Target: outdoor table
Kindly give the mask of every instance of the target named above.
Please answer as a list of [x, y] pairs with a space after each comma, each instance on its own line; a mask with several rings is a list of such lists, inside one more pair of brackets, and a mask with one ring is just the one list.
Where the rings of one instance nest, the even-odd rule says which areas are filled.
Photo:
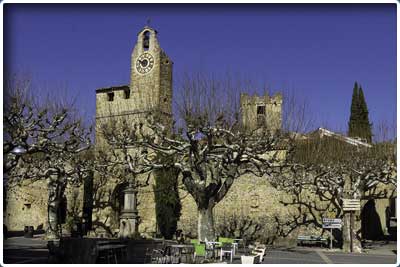
[[243, 245], [243, 248], [245, 248], [245, 244], [243, 239], [242, 239], [236, 238], [238, 239], [233, 239], [235, 242], [239, 244], [240, 243], [244, 244]]
[[221, 253], [220, 254], [220, 261], [222, 261], [223, 254], [225, 253], [229, 253], [230, 255], [230, 262], [232, 263], [233, 258], [235, 249], [234, 243], [232, 243], [232, 247], [228, 250], [222, 246], [220, 249]]
[[167, 247], [167, 249], [169, 253], [172, 257], [177, 257], [178, 262], [176, 263], [181, 263], [181, 259], [183, 255], [184, 256], [186, 257], [186, 262], [188, 259], [188, 255], [191, 260], [192, 255], [194, 251], [194, 246], [191, 244], [172, 244]]
[[218, 249], [216, 249], [216, 245], [222, 245], [222, 243], [217, 241], [208, 241], [204, 242], [206, 244], [206, 248], [207, 250], [207, 245], [211, 245], [212, 247], [212, 258], [215, 258], [216, 257], [215, 252], [216, 251], [218, 251]]
[[115, 263], [118, 263], [117, 256], [125, 257], [126, 259], [127, 253], [127, 246], [126, 244], [122, 244], [115, 240], [107, 240], [105, 241], [98, 241], [97, 244], [97, 249], [98, 253], [104, 253], [104, 255], [105, 256], [109, 264], [110, 259], [114, 259]]

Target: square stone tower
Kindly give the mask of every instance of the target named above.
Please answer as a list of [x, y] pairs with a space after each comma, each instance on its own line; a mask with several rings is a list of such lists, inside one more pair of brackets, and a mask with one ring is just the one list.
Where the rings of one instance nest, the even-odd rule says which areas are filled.
[[[115, 86], [96, 90], [96, 126], [100, 125], [106, 118], [114, 118], [123, 116], [135, 120], [141, 120], [146, 118], [146, 114], [157, 109], [161, 111], [166, 117], [164, 121], [167, 127], [171, 127], [172, 121], [172, 69], [173, 63], [161, 48], [157, 39], [157, 31], [151, 28], [146, 26], [138, 33], [136, 44], [131, 55], [131, 61], [130, 84], [122, 86]], [[96, 130], [96, 144], [102, 141]]]
[[271, 96], [267, 93], [262, 96], [254, 95], [249, 95], [246, 93], [240, 94], [240, 100], [241, 118], [243, 126], [248, 130], [252, 131], [258, 128], [265, 127], [272, 131], [276, 131], [281, 129], [282, 125], [282, 105], [283, 101], [282, 96], [280, 93]]
[[[104, 139], [100, 130], [101, 125], [108, 122], [115, 123], [122, 118], [132, 125], [138, 121], [146, 125], [149, 112], [156, 111], [161, 112], [162, 122], [168, 129], [172, 129], [172, 69], [173, 63], [167, 55], [160, 47], [157, 37], [157, 31], [147, 26], [138, 33], [136, 43], [131, 55], [130, 84], [97, 89], [96, 94], [96, 149], [104, 151], [111, 151]], [[121, 211], [123, 204], [124, 193], [126, 186], [118, 177], [106, 177], [106, 182], [102, 184], [99, 173], [95, 173], [94, 182], [96, 188], [92, 218], [93, 226], [97, 233], [113, 234], [119, 227], [120, 220], [125, 218]], [[151, 232], [156, 229], [155, 216], [154, 197], [150, 186], [138, 193], [138, 202], [142, 203], [137, 207], [141, 221], [139, 232]], [[139, 175], [138, 180], [147, 178]]]

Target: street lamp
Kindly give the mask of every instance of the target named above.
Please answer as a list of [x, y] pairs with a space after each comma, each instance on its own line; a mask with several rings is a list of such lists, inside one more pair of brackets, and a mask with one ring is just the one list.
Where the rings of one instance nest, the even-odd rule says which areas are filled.
[[25, 154], [28, 151], [25, 148], [20, 145], [19, 145], [15, 147], [11, 150], [11, 153], [17, 155], [17, 156]]

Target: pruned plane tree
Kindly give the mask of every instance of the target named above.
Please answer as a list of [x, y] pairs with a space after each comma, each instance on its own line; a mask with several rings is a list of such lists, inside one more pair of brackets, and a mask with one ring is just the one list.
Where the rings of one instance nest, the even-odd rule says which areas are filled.
[[[295, 211], [287, 222], [281, 222], [276, 219], [279, 226], [280, 235], [285, 236], [301, 225], [307, 226], [311, 225], [316, 226], [322, 230], [322, 217], [344, 218], [344, 226], [341, 238], [345, 244], [350, 238], [346, 234], [350, 219], [343, 209], [343, 198], [365, 200], [395, 197], [396, 191], [396, 181], [397, 175], [395, 150], [393, 144], [376, 144], [364, 147], [356, 147], [337, 140], [325, 139], [313, 140], [297, 141], [293, 155], [288, 161], [285, 171], [277, 172], [272, 181], [272, 185], [290, 196], [280, 200], [285, 205], [295, 207]], [[360, 236], [360, 223], [358, 218], [353, 235], [357, 246], [361, 249]]]
[[[8, 96], [4, 114], [4, 140], [3, 144], [4, 162], [4, 172], [7, 176], [5, 181], [8, 190], [13, 190], [15, 187], [39, 180], [47, 180], [48, 198], [48, 225], [47, 238], [55, 238], [59, 236], [59, 225], [57, 213], [61, 198], [68, 183], [73, 184], [80, 183], [85, 176], [90, 174], [91, 167], [90, 162], [83, 159], [81, 155], [89, 149], [91, 144], [91, 129], [83, 126], [82, 121], [74, 118], [72, 108], [48, 103], [36, 103], [27, 97], [22, 91], [12, 88]], [[17, 147], [20, 153], [14, 152]]]

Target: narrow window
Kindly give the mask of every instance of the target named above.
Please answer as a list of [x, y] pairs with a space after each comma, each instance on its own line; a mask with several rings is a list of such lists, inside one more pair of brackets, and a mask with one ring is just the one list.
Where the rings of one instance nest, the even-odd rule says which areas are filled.
[[130, 90], [124, 90], [124, 93], [125, 99], [129, 99], [130, 97]]
[[150, 44], [150, 33], [149, 31], [145, 31], [143, 34], [143, 48], [146, 52], [149, 48]]
[[257, 106], [257, 125], [260, 127], [265, 125], [265, 105], [259, 106]]
[[257, 106], [257, 115], [265, 115], [265, 106]]
[[107, 93], [108, 99], [108, 101], [114, 101], [114, 92], [109, 92], [111, 93]]

